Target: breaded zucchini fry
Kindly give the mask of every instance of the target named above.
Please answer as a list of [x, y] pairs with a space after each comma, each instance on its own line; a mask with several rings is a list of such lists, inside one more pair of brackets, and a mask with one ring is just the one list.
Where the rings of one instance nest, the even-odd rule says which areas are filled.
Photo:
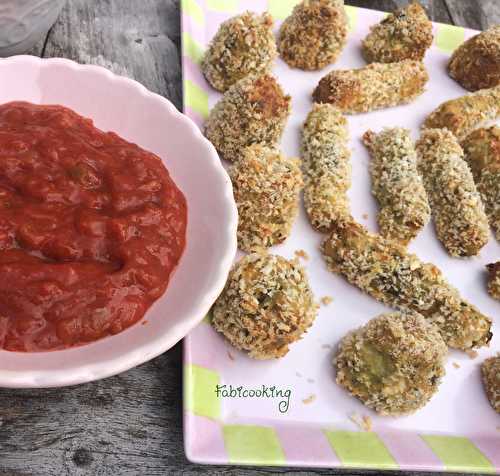
[[278, 49], [281, 57], [289, 66], [306, 70], [318, 70], [336, 61], [346, 43], [347, 31], [347, 18], [344, 8], [344, 0], [304, 0], [295, 6], [292, 13], [283, 23], [279, 31]]
[[372, 319], [364, 326], [346, 335], [339, 344], [339, 350], [334, 360], [336, 371], [336, 382], [367, 406], [384, 415], [398, 416], [412, 413], [426, 405], [437, 390], [445, 373], [444, 362], [448, 349], [437, 328], [418, 313], [407, 311], [382, 314]]
[[201, 63], [201, 69], [208, 82], [217, 90], [223, 92], [239, 80], [251, 74], [255, 75], [264, 73], [270, 69], [277, 55], [277, 49], [272, 29], [273, 25], [273, 18], [267, 13], [260, 15], [248, 11], [242, 14], [231, 18], [222, 23], [210, 43]]
[[446, 129], [427, 129], [422, 131], [421, 137], [417, 143], [418, 166], [424, 180], [424, 184], [428, 195], [438, 237], [450, 255], [460, 257], [477, 255], [482, 247], [489, 241], [489, 229], [488, 222], [480, 195], [476, 188], [472, 174], [464, 159], [463, 151], [453, 134]]
[[461, 298], [457, 290], [447, 282], [438, 268], [432, 264], [421, 262], [418, 257], [407, 252], [403, 246], [367, 231], [363, 226], [353, 221], [335, 225], [331, 235], [323, 243], [322, 250], [328, 266], [333, 271], [343, 274], [348, 281], [381, 302], [401, 310], [411, 310], [419, 313], [438, 327], [443, 338], [449, 347], [466, 350], [487, 345], [492, 337], [491, 328], [491, 320], [472, 305]]
[[224, 335], [232, 345], [241, 350], [248, 352], [250, 357], [257, 359], [268, 359], [281, 357], [288, 353], [290, 344], [300, 339], [304, 332], [312, 325], [317, 313], [317, 307], [304, 270], [297, 262], [287, 260], [283, 257], [264, 253], [254, 253], [244, 257], [236, 263], [230, 273], [225, 288], [213, 306], [212, 324], [216, 330]]
[[410, 102], [423, 93], [424, 87], [428, 80], [428, 74], [422, 62], [411, 60], [407, 60], [388, 64], [374, 63], [362, 68], [350, 70], [333, 70], [321, 79], [312, 96], [316, 102], [334, 104], [342, 111], [350, 114], [366, 112], [378, 109], [390, 107]]
[[480, 90], [474, 93], [469, 94], [444, 102], [428, 116], [423, 125], [424, 128], [445, 128], [449, 130], [461, 141], [471, 132], [485, 123], [500, 117], [500, 85], [493, 88]]
[[488, 272], [488, 292], [492, 298], [500, 300], [500, 261], [486, 265]]
[[495, 411], [500, 414], [500, 353], [495, 356], [486, 359], [481, 366], [481, 370], [483, 385], [490, 404]]
[[347, 145], [349, 136], [348, 135], [347, 122], [338, 109], [329, 104], [314, 104], [304, 124], [301, 151], [304, 174], [304, 197], [305, 207], [311, 224], [316, 230], [324, 232], [328, 231], [334, 222], [350, 216], [350, 209], [347, 191], [351, 184], [351, 174], [350, 151]]
[[370, 167], [372, 182], [372, 191], [380, 206], [377, 219], [382, 236], [399, 241], [405, 245], [417, 235], [430, 219], [430, 207], [422, 179], [417, 170], [417, 158], [415, 148], [408, 129], [397, 128], [387, 128], [377, 134], [368, 130], [363, 136], [363, 141], [372, 156]]
[[303, 182], [299, 159], [288, 159], [275, 150], [256, 144], [244, 149], [240, 160], [231, 166], [229, 173], [232, 181], [234, 197], [237, 205], [239, 218], [237, 234], [239, 248], [245, 251], [251, 251], [258, 248], [267, 247], [283, 242], [289, 235], [294, 221], [298, 213], [299, 195]]
[[481, 195], [490, 224], [495, 234], [497, 240], [500, 241], [500, 127], [493, 126], [487, 129], [479, 129], [471, 133], [462, 144], [464, 151], [466, 160], [471, 168], [478, 191]]
[[231, 161], [237, 160], [244, 147], [258, 143], [271, 147], [277, 146], [281, 138], [286, 122], [291, 111], [291, 96], [285, 95], [281, 87], [272, 75], [265, 74], [260, 76], [248, 76], [230, 87], [211, 111], [205, 125], [205, 135], [213, 144], [222, 158]]
[[449, 75], [465, 88], [470, 91], [475, 91], [480, 89], [489, 88], [500, 85], [500, 25], [496, 25], [487, 30], [476, 35], [461, 44], [454, 52], [449, 62], [448, 67]]
[[425, 11], [419, 3], [411, 3], [405, 7], [397, 10], [386, 17], [379, 23], [371, 27], [370, 32], [362, 43], [362, 53], [367, 62], [391, 63], [409, 59], [422, 61], [426, 51], [431, 45], [433, 40], [432, 25]]

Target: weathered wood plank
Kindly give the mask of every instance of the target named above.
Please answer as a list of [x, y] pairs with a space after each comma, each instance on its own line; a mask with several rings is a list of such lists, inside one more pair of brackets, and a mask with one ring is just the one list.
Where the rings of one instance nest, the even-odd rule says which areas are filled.
[[458, 25], [461, 25], [480, 30], [484, 30], [493, 25], [500, 23], [500, 6], [497, 0], [470, 0], [466, 1], [450, 0], [445, 0], [445, 2], [452, 18], [453, 22]]

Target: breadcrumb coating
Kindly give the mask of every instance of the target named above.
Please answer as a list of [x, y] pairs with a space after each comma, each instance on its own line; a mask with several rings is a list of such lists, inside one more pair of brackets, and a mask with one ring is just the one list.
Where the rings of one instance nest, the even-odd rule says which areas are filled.
[[370, 167], [372, 182], [372, 191], [380, 206], [377, 220], [382, 236], [407, 244], [411, 240], [416, 237], [419, 232], [428, 222], [430, 218], [430, 207], [422, 179], [417, 170], [417, 158], [415, 148], [409, 130], [397, 127], [395, 128], [387, 128], [377, 134], [368, 130], [363, 136], [363, 141], [372, 156]]
[[282, 357], [288, 353], [290, 344], [300, 339], [313, 322], [317, 313], [317, 307], [304, 270], [297, 262], [287, 260], [283, 257], [265, 253], [253, 253], [242, 258], [231, 270], [225, 288], [213, 306], [212, 324], [217, 331], [223, 334], [230, 343], [238, 349], [248, 352], [250, 357], [257, 359], [268, 359]]
[[362, 53], [367, 62], [391, 63], [409, 59], [422, 61], [427, 50], [431, 45], [433, 40], [432, 25], [423, 7], [418, 3], [411, 3], [405, 7], [398, 9], [386, 17], [382, 21], [371, 28], [369, 33], [362, 43]]
[[394, 106], [411, 102], [424, 92], [424, 87], [429, 78], [423, 62], [411, 60], [405, 60], [397, 63], [373, 63], [360, 69], [344, 70], [333, 70], [321, 79], [313, 94], [314, 101], [321, 103], [331, 103], [338, 107], [342, 112], [352, 114], [365, 112]]
[[241, 79], [251, 74], [254, 75], [268, 72], [277, 56], [277, 49], [272, 29], [273, 25], [273, 18], [267, 13], [260, 15], [248, 11], [240, 15], [231, 18], [222, 23], [209, 45], [201, 63], [201, 69], [205, 77], [214, 89], [224, 92], [231, 86]]
[[318, 70], [336, 61], [346, 43], [348, 27], [347, 16], [345, 12], [343, 0], [304, 0], [295, 6], [292, 13], [283, 23], [279, 31], [278, 49], [281, 57], [289, 66], [305, 70]]
[[458, 82], [461, 86], [470, 91], [475, 91], [500, 85], [500, 25], [496, 25], [487, 30], [476, 35], [461, 44], [454, 52], [448, 64], [448, 71], [450, 76]]
[[233, 186], [233, 191], [238, 210], [239, 220], [237, 234], [239, 248], [245, 251], [249, 251], [281, 243], [289, 236], [294, 221], [298, 212], [300, 193], [303, 183], [299, 159], [287, 159], [278, 151], [256, 144], [244, 149], [240, 160], [231, 166], [229, 173]]
[[495, 411], [500, 414], [500, 353], [495, 356], [486, 359], [481, 366], [481, 370], [483, 385], [490, 404]]
[[370, 320], [366, 325], [346, 335], [339, 344], [339, 350], [334, 360], [336, 371], [336, 382], [367, 406], [373, 409], [380, 414], [396, 416], [412, 413], [426, 405], [437, 390], [445, 373], [444, 362], [448, 349], [437, 328], [417, 313], [407, 311], [383, 314]]
[[487, 265], [488, 275], [488, 291], [491, 297], [495, 299], [500, 300], [500, 261], [495, 262], [497, 263], [492, 263]]
[[482, 128], [471, 133], [462, 144], [467, 162], [472, 171], [477, 188], [481, 196], [489, 222], [495, 234], [496, 239], [500, 242], [500, 127], [495, 126], [486, 129]]
[[346, 222], [335, 227], [331, 235], [323, 242], [322, 251], [328, 266], [332, 271], [340, 273], [345, 276], [348, 281], [379, 301], [400, 310], [409, 310], [419, 313], [438, 327], [443, 338], [449, 347], [465, 350], [487, 345], [491, 339], [491, 320], [472, 305], [461, 298], [457, 290], [447, 282], [439, 269], [431, 263], [424, 263], [415, 255], [407, 252], [402, 245], [369, 232], [360, 224], [353, 222]]
[[222, 158], [231, 161], [238, 160], [243, 148], [250, 145], [259, 143], [271, 147], [276, 147], [279, 143], [287, 120], [291, 111], [291, 97], [285, 94], [275, 78], [269, 74], [265, 74], [258, 76], [248, 76], [230, 87], [211, 111], [205, 125], [205, 135], [213, 144]]
[[304, 174], [304, 203], [311, 224], [316, 230], [324, 232], [328, 231], [334, 222], [350, 216], [350, 207], [347, 192], [351, 184], [351, 175], [350, 152], [348, 145], [349, 136], [347, 126], [347, 122], [338, 109], [329, 104], [314, 104], [312, 109], [309, 113], [303, 127], [301, 151]]
[[424, 179], [424, 183], [430, 202], [437, 236], [451, 256], [460, 257], [477, 255], [483, 246], [489, 241], [489, 226], [482, 201], [473, 179], [472, 173], [464, 159], [463, 151], [453, 134], [446, 129], [425, 129], [422, 133], [417, 145], [418, 161], [418, 167]]
[[444, 128], [450, 131], [461, 141], [470, 133], [475, 129], [490, 121], [497, 119], [500, 115], [500, 86], [492, 88], [484, 89], [444, 102], [428, 116], [423, 125], [424, 128]]

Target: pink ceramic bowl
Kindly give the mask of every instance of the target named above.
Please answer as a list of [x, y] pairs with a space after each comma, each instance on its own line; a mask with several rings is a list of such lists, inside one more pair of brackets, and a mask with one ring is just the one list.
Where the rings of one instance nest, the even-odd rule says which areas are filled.
[[205, 315], [223, 287], [236, 251], [237, 210], [234, 202], [230, 180], [222, 166], [214, 148], [202, 135], [194, 123], [181, 113], [166, 99], [150, 92], [133, 80], [117, 76], [102, 67], [83, 65], [64, 59], [41, 59], [29, 56], [18, 56], [0, 61], [0, 103], [16, 100], [22, 100], [44, 104], [58, 104], [69, 107], [84, 116], [92, 118], [99, 129], [115, 131], [124, 138], [162, 157], [174, 180], [186, 197], [188, 205], [187, 247], [165, 293], [146, 314], [147, 325], [136, 324], [122, 333], [84, 346], [60, 351], [37, 353], [23, 353], [0, 351], [0, 387], [51, 387], [77, 384], [113, 375], [140, 364], [166, 351], [187, 334]]

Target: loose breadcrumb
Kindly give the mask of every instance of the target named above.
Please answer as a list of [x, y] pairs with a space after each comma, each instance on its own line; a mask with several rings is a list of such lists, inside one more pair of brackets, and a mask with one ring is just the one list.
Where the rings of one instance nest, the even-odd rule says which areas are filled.
[[227, 353], [228, 358], [233, 361], [235, 360], [235, 358], [232, 353], [228, 350]]
[[282, 58], [289, 66], [306, 70], [318, 70], [336, 61], [346, 43], [348, 27], [343, 0], [304, 0], [295, 6], [291, 15], [285, 19], [280, 29], [278, 44], [279, 52]]
[[350, 210], [347, 192], [351, 184], [351, 175], [350, 152], [348, 145], [348, 137], [347, 122], [338, 109], [329, 104], [314, 104], [312, 109], [309, 113], [303, 127], [301, 152], [304, 172], [304, 200], [306, 211], [312, 226], [318, 231], [327, 232], [335, 221], [341, 220], [350, 215]]
[[284, 94], [282, 89], [274, 77], [268, 74], [258, 76], [250, 75], [239, 81], [229, 88], [210, 113], [205, 125], [205, 135], [213, 144], [222, 158], [231, 161], [238, 160], [244, 147], [254, 144], [262, 144], [271, 147], [276, 147], [279, 143], [287, 120], [291, 110], [291, 97]]
[[477, 187], [482, 199], [489, 222], [495, 234], [496, 239], [500, 241], [500, 126], [493, 126], [486, 129], [482, 128], [475, 131], [468, 135], [462, 145], [464, 150], [466, 160], [473, 174]]
[[381, 315], [371, 320], [364, 326], [346, 335], [339, 344], [339, 350], [334, 360], [336, 371], [336, 382], [367, 406], [384, 415], [402, 415], [411, 413], [423, 407], [436, 392], [445, 373], [444, 362], [447, 352], [447, 347], [436, 327], [416, 312], [395, 312]]
[[405, 7], [397, 10], [387, 16], [379, 23], [371, 27], [370, 32], [362, 43], [362, 53], [367, 62], [374, 62], [389, 63], [401, 61], [406, 59], [423, 60], [425, 53], [433, 42], [432, 24], [421, 5], [417, 3], [411, 3]]
[[459, 369], [460, 367], [460, 365], [458, 363], [454, 362], [452, 364], [454, 368]]
[[448, 64], [448, 71], [451, 77], [454, 79], [466, 89], [470, 91], [493, 87], [500, 84], [500, 25], [496, 25], [487, 30], [472, 37], [460, 45], [454, 52]]
[[305, 261], [309, 260], [309, 256], [305, 250], [301, 249], [297, 250], [294, 253], [297, 258], [301, 258], [305, 260]]
[[363, 136], [363, 140], [371, 155], [370, 169], [372, 180], [372, 191], [380, 206], [377, 219], [382, 236], [399, 241], [404, 244], [416, 237], [419, 232], [428, 222], [430, 218], [430, 209], [427, 196], [422, 179], [417, 170], [417, 157], [414, 145], [409, 130], [398, 127], [394, 128], [387, 128], [377, 134], [368, 130]]
[[489, 241], [489, 227], [483, 204], [479, 193], [476, 188], [471, 171], [464, 160], [464, 154], [458, 142], [450, 131], [443, 129], [428, 129], [421, 132], [421, 137], [417, 144], [418, 162], [419, 169], [423, 176], [425, 186], [431, 205], [437, 236], [451, 255], [460, 257], [477, 255], [482, 247]]
[[500, 353], [495, 356], [487, 359], [483, 362], [481, 367], [482, 379], [485, 391], [492, 407], [497, 413], [500, 413]]
[[362, 214], [362, 218], [366, 220], [370, 217], [369, 216], [367, 213], [363, 213], [365, 214]]
[[223, 92], [239, 80], [251, 74], [260, 74], [269, 70], [277, 56], [277, 49], [272, 29], [273, 25], [273, 18], [267, 13], [260, 15], [248, 11], [242, 14], [231, 18], [222, 23], [210, 43], [201, 63], [201, 69], [208, 82], [217, 90]]
[[312, 324], [316, 316], [317, 308], [304, 270], [299, 266], [279, 256], [263, 253], [253, 253], [242, 258], [231, 270], [225, 288], [213, 307], [212, 325], [227, 338], [230, 343], [238, 349], [248, 352], [250, 357], [258, 359], [267, 359], [283, 357], [288, 351], [290, 344], [298, 340]]
[[315, 394], [311, 394], [310, 396], [302, 400], [303, 404], [310, 404], [314, 402], [316, 398], [316, 396]]
[[497, 119], [500, 115], [500, 86], [484, 89], [444, 102], [428, 116], [423, 125], [424, 128], [445, 128], [452, 132], [460, 141], [475, 129], [490, 121]]
[[348, 70], [333, 70], [321, 79], [313, 94], [314, 101], [321, 103], [330, 103], [336, 106], [343, 112], [351, 114], [360, 113], [394, 106], [411, 102], [424, 92], [424, 87], [429, 78], [426, 69], [422, 62], [411, 60], [406, 60], [396, 63], [373, 63], [363, 68]]
[[325, 296], [321, 298], [320, 301], [322, 305], [326, 306], [332, 303], [333, 302], [333, 298], [330, 296]]
[[233, 187], [234, 196], [238, 210], [239, 219], [237, 234], [239, 248], [245, 251], [251, 251], [259, 248], [271, 246], [283, 242], [289, 235], [299, 207], [299, 194], [303, 184], [299, 159], [288, 159], [277, 151], [257, 144], [246, 148], [239, 161], [232, 165], [229, 172]]
[[364, 430], [367, 431], [371, 431], [372, 429], [372, 421], [371, 417], [367, 415], [363, 415], [362, 419], [363, 421]]
[[363, 424], [362, 420], [358, 414], [354, 412], [349, 415], [349, 419], [361, 430], [363, 429]]
[[438, 268], [430, 263], [424, 263], [415, 255], [407, 252], [403, 246], [377, 235], [371, 233], [358, 223], [352, 222], [338, 225], [323, 243], [322, 250], [328, 266], [333, 271], [343, 274], [349, 282], [358, 287], [379, 301], [383, 303], [401, 310], [411, 310], [419, 313], [438, 327], [447, 345], [451, 347], [464, 350], [487, 345], [492, 337], [491, 328], [492, 322], [475, 307], [461, 298], [457, 290], [448, 283]]
[[475, 359], [478, 355], [478, 352], [474, 350], [466, 350], [466, 352], [467, 356], [471, 359]]
[[491, 297], [500, 300], [500, 261], [495, 262], [497, 263], [492, 263], [487, 265], [488, 275], [488, 291]]

